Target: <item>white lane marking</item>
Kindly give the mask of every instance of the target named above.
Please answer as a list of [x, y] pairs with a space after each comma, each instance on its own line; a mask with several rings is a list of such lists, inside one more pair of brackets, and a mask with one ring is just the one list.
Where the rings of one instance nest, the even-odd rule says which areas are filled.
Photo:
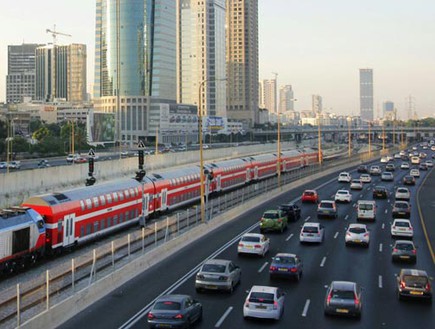
[[291, 234], [287, 237], [285, 241], [289, 241], [293, 236], [294, 234], [293, 233]]
[[324, 267], [324, 265], [326, 261], [326, 256], [324, 257], [323, 258], [321, 262], [320, 267]]
[[363, 196], [363, 194], [360, 194], [360, 198], [364, 197]]
[[347, 220], [349, 216], [350, 215], [346, 215], [344, 219]]
[[355, 203], [351, 206], [355, 208], [356, 207], [356, 203]]
[[383, 230], [385, 227], [385, 223], [382, 223], [382, 226], [381, 226]]
[[225, 312], [219, 320], [215, 325], [215, 328], [219, 328], [221, 326], [223, 322], [229, 314], [233, 309], [233, 308], [231, 305]]
[[309, 220], [311, 217], [309, 215], [305, 220], [305, 222]]
[[334, 198], [335, 194], [333, 194], [329, 197]]
[[334, 239], [336, 239], [339, 234], [339, 232], [336, 232], [334, 236]]
[[310, 299], [307, 299], [303, 310], [302, 315], [304, 317], [306, 317], [310, 303]]
[[383, 276], [379, 275], [378, 280], [379, 288], [382, 288], [383, 287], [382, 282], [382, 277]]
[[379, 245], [379, 252], [382, 252], [383, 246], [383, 245], [381, 242]]
[[388, 198], [387, 203], [390, 203], [390, 199], [389, 200]]
[[388, 212], [388, 209], [385, 209], [385, 214], [389, 213]]
[[268, 262], [265, 262], [262, 266], [258, 271], [258, 273], [261, 273], [268, 264]]

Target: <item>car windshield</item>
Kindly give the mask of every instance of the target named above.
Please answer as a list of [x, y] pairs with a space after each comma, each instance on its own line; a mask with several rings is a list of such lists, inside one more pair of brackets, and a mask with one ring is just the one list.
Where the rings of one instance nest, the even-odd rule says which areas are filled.
[[349, 193], [346, 191], [337, 191], [337, 194], [347, 195]]
[[317, 233], [318, 231], [318, 227], [316, 226], [304, 226], [303, 228], [303, 232], [308, 233]]
[[397, 208], [403, 209], [407, 209], [408, 207], [409, 206], [405, 203], [396, 203], [394, 207]]
[[333, 289], [331, 295], [332, 298], [345, 299], [354, 299], [354, 292], [352, 291], [345, 290], [341, 290]]
[[226, 269], [226, 267], [225, 265], [213, 264], [204, 264], [202, 268], [203, 273], [204, 272], [221, 273], [225, 273]]
[[411, 251], [409, 250], [414, 250], [414, 246], [412, 244], [408, 243], [397, 243], [395, 246], [395, 248], [402, 250], [406, 250]]
[[252, 292], [249, 299], [249, 302], [257, 303], [272, 304], [274, 303], [274, 295], [273, 293], [257, 292]]
[[242, 237], [241, 241], [246, 242], [260, 242], [260, 238], [259, 237], [251, 236], [246, 236]]
[[295, 265], [295, 261], [294, 257], [283, 257], [279, 256], [281, 257], [276, 257], [273, 259], [273, 263], [282, 264]]
[[373, 208], [373, 204], [361, 203], [358, 205], [358, 209], [363, 210], [372, 210]]
[[408, 193], [408, 190], [406, 189], [398, 189], [397, 192], [400, 193]]
[[366, 231], [366, 229], [361, 227], [350, 227], [348, 231], [352, 233], [359, 234], [365, 233]]
[[333, 204], [329, 202], [322, 202], [320, 205], [321, 208], [333, 208]]
[[180, 310], [181, 308], [181, 304], [177, 302], [169, 301], [159, 301], [155, 303], [154, 310]]
[[428, 280], [427, 277], [421, 276], [404, 275], [403, 280], [408, 286], [417, 285], [426, 285]]
[[279, 218], [279, 217], [278, 213], [265, 213], [263, 216], [263, 218], [268, 219], [275, 219]]
[[353, 180], [352, 183], [356, 184], [360, 184], [360, 180]]
[[314, 196], [315, 194], [315, 193], [310, 191], [308, 192], [304, 192], [304, 195], [307, 196]]
[[408, 222], [400, 221], [396, 221], [395, 226], [402, 227], [409, 227], [409, 223]]

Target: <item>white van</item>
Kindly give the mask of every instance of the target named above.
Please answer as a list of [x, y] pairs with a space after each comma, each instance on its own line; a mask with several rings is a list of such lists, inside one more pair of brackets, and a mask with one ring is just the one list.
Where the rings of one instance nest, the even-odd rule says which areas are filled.
[[359, 200], [357, 204], [357, 220], [372, 220], [374, 221], [376, 217], [376, 202], [372, 200]]

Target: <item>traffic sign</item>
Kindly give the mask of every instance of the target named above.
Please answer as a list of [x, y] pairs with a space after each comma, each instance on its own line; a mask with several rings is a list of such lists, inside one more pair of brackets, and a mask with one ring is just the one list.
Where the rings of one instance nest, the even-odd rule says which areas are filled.
[[95, 153], [93, 149], [91, 148], [88, 153], [89, 156], [94, 157], [95, 155]]
[[145, 147], [145, 145], [143, 141], [141, 140], [139, 140], [138, 145], [139, 150], [140, 149], [144, 149]]

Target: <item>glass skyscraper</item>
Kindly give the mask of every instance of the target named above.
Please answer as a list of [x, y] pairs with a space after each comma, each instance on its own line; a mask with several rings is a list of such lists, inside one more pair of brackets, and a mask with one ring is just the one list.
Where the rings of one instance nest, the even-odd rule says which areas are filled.
[[361, 120], [367, 122], [373, 121], [374, 117], [373, 84], [373, 69], [366, 68], [368, 69], [360, 69], [360, 112]]

